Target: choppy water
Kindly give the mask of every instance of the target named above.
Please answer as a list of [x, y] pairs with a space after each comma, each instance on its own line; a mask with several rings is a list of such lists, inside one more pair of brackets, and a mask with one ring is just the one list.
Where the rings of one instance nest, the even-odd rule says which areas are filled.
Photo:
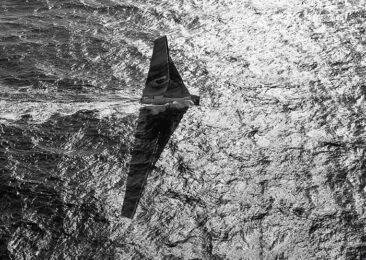
[[[0, 0], [0, 211], [0, 259], [366, 259], [365, 206], [365, 139], [366, 5], [364, 1], [308, 0], [195, 1], [49, 0]], [[146, 189], [133, 221], [120, 216], [139, 106], [138, 100], [147, 74], [154, 38], [168, 34], [172, 57], [190, 91], [202, 97], [201, 106], [188, 110], [148, 179]]]

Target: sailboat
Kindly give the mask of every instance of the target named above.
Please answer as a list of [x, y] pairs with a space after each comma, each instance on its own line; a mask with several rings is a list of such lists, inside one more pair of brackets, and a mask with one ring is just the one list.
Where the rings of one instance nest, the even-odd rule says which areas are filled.
[[161, 105], [174, 102], [191, 101], [192, 104], [199, 105], [199, 97], [190, 94], [169, 54], [169, 50], [168, 46], [167, 37], [165, 36], [159, 38], [154, 41], [154, 47], [150, 67], [141, 100], [141, 104], [150, 104]]
[[141, 100], [141, 103], [149, 108], [163, 106], [164, 110], [158, 110], [158, 113], [153, 113], [148, 109], [141, 109], [135, 134], [135, 141], [133, 149], [131, 153], [131, 158], [127, 180], [126, 189], [122, 210], [122, 216], [129, 218], [133, 218], [142, 195], [148, 177], [154, 169], [155, 165], [174, 131], [178, 126], [183, 116], [190, 105], [199, 105], [199, 97], [190, 94], [170, 57], [166, 35], [154, 41], [154, 47], [150, 67]]

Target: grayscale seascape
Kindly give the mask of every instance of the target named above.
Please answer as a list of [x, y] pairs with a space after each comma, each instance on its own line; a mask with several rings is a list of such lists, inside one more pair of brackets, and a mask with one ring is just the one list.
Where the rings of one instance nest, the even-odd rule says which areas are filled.
[[[201, 0], [133, 0], [0, 0], [0, 259], [152, 259], [305, 260], [320, 259], [359, 260], [366, 259], [366, 33], [366, 2], [353, 0]], [[181, 118], [149, 176], [134, 218], [130, 219], [121, 215], [140, 108], [140, 98], [147, 77], [154, 40], [167, 34], [171, 56], [190, 93], [201, 96], [200, 106], [191, 107]]]

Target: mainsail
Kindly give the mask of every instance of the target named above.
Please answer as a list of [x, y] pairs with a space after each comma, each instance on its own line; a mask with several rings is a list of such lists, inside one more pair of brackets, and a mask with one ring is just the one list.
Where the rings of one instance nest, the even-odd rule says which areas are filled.
[[142, 97], [141, 102], [147, 104], [163, 104], [175, 101], [184, 100], [191, 100], [191, 96], [176, 68], [169, 54], [169, 50], [166, 36], [154, 40], [154, 48], [149, 71]]

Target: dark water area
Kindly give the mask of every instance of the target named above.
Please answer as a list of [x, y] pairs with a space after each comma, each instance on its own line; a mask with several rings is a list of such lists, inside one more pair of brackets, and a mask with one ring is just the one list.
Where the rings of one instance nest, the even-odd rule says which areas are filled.
[[[66, 0], [0, 0], [0, 212], [0, 259], [366, 259], [365, 125], [366, 65], [366, 4], [361, 1], [310, 0], [306, 1], [275, 0], [178, 1]], [[139, 102], [147, 75], [154, 39], [167, 34], [172, 59], [190, 92], [201, 96], [201, 105], [190, 109], [183, 115], [148, 176], [133, 220], [123, 217], [122, 211], [127, 179], [133, 155], [140, 164], [134, 148], [138, 140]], [[149, 134], [153, 128], [146, 127], [143, 134]]]
[[[46, 91], [50, 94], [70, 91], [74, 94], [102, 90], [126, 90], [136, 88], [130, 81], [143, 82], [144, 73], [132, 59], [136, 59], [148, 63], [148, 56], [144, 56], [133, 44], [129, 44], [123, 36], [115, 36], [117, 30], [124, 31], [134, 19], [126, 23], [126, 19], [133, 17], [137, 19], [142, 10], [132, 6], [109, 3], [111, 5], [97, 3], [91, 4], [75, 1], [4, 1], [1, 7], [1, 28], [2, 32], [1, 41], [1, 80], [5, 85], [22, 92]], [[153, 35], [142, 35], [141, 39], [147, 42], [155, 37]], [[116, 24], [123, 24], [121, 27]], [[9, 95], [8, 91], [4, 95]]]

